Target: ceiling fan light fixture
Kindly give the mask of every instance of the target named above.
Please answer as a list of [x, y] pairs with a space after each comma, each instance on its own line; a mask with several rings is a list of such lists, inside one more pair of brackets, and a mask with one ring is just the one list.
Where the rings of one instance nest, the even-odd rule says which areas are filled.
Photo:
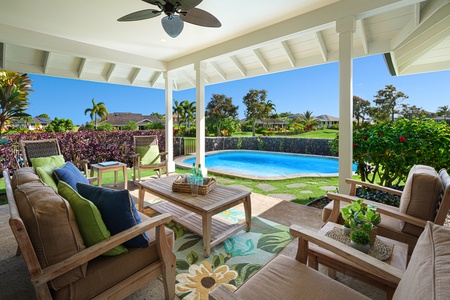
[[170, 37], [174, 38], [178, 36], [180, 34], [184, 27], [184, 23], [178, 15], [169, 15], [171, 16], [166, 16], [161, 20], [162, 26], [165, 31]]

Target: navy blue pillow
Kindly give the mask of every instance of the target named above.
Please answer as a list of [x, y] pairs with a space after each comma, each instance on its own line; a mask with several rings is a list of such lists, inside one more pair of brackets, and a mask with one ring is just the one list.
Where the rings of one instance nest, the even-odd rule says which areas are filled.
[[88, 180], [73, 163], [69, 162], [66, 162], [62, 167], [58, 168], [53, 171], [54, 176], [57, 182], [59, 181], [63, 181], [70, 185], [76, 192], [77, 190], [76, 184], [79, 182], [89, 184]]
[[[108, 230], [114, 235], [132, 227], [137, 224], [141, 223], [141, 219], [135, 207], [135, 203], [128, 190], [113, 190], [81, 183], [77, 183], [78, 194], [94, 203], [100, 212], [103, 220]], [[141, 247], [143, 248], [148, 247], [148, 243], [150, 240], [145, 232], [137, 236], [123, 243], [126, 247], [135, 248]]]

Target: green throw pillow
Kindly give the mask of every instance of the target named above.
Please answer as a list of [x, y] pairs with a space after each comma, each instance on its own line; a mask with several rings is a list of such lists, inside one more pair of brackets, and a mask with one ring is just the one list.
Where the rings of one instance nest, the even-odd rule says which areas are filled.
[[47, 164], [49, 165], [45, 165], [38, 167], [35, 168], [36, 172], [43, 182], [49, 186], [50, 186], [57, 192], [58, 192], [58, 188], [56, 183], [52, 176], [53, 172], [56, 167], [51, 164]]
[[58, 168], [64, 165], [65, 163], [64, 157], [61, 155], [57, 155], [53, 156], [43, 157], [34, 158], [30, 158], [31, 163], [34, 168], [40, 167], [42, 166], [51, 164], [55, 166], [55, 168]]
[[140, 153], [140, 164], [143, 165], [148, 165], [157, 164], [161, 163], [161, 157], [160, 159], [159, 149], [158, 145], [153, 145], [149, 146], [137, 146], [136, 149], [136, 153]]
[[[63, 181], [59, 181], [58, 186], [59, 194], [69, 202], [71, 207], [74, 212], [75, 216], [80, 232], [87, 247], [94, 245], [110, 237], [111, 235], [109, 230], [107, 229], [100, 213], [96, 206], [90, 201], [84, 198], [80, 195], [69, 185]], [[104, 253], [105, 256], [112, 256], [119, 255], [128, 251], [127, 247], [120, 245]]]

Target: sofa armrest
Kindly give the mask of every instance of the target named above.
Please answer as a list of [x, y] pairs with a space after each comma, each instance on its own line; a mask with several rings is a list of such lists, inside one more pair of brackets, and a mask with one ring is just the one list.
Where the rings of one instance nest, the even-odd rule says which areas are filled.
[[350, 184], [350, 195], [356, 195], [356, 187], [357, 185], [386, 192], [395, 195], [400, 196], [402, 195], [402, 191], [387, 187], [366, 182], [352, 179], [350, 178], [346, 178], [345, 181], [346, 183]]
[[[153, 228], [156, 228], [157, 234], [157, 238], [156, 242], [162, 244], [166, 243], [164, 231], [164, 224], [169, 223], [173, 217], [169, 214], [162, 214], [151, 218], [145, 218], [141, 223], [119, 233], [76, 254], [56, 264], [50, 266], [42, 270], [42, 273], [32, 277], [31, 280], [34, 285], [38, 286], [47, 282], [99, 256], [105, 252], [140, 234]], [[162, 249], [167, 249], [169, 245], [163, 245]]]
[[298, 248], [296, 258], [299, 261], [306, 264], [308, 256], [308, 242], [311, 242], [344, 258], [363, 267], [373, 273], [393, 283], [398, 284], [404, 272], [373, 257], [326, 236], [314, 231], [293, 224], [290, 228], [290, 232], [294, 237], [298, 237]]
[[[425, 227], [427, 221], [407, 214], [401, 213], [397, 210], [399, 209], [389, 205], [388, 205], [367, 200], [365, 200], [363, 204], [364, 205], [371, 203], [375, 204], [377, 207], [377, 212], [406, 222], [415, 225], [419, 226], [423, 228]], [[334, 200], [333, 209], [328, 221], [337, 222], [340, 212], [340, 201], [350, 203], [361, 198], [344, 194], [334, 193], [328, 192], [327, 197]]]
[[240, 298], [234, 293], [224, 286], [222, 285], [218, 285], [209, 295], [209, 300], [239, 300]]

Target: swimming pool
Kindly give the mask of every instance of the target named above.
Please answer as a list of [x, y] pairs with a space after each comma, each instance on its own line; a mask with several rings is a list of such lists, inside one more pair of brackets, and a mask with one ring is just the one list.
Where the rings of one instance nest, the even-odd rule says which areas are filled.
[[[338, 176], [338, 159], [333, 157], [284, 153], [260, 151], [238, 150], [226, 150], [220, 151], [208, 152], [205, 157], [205, 162], [208, 172], [223, 174], [246, 178], [277, 179], [316, 176]], [[195, 156], [191, 156], [193, 155], [176, 160], [176, 164], [182, 167], [191, 167], [193, 162], [195, 162]], [[352, 171], [357, 169], [355, 164]]]

